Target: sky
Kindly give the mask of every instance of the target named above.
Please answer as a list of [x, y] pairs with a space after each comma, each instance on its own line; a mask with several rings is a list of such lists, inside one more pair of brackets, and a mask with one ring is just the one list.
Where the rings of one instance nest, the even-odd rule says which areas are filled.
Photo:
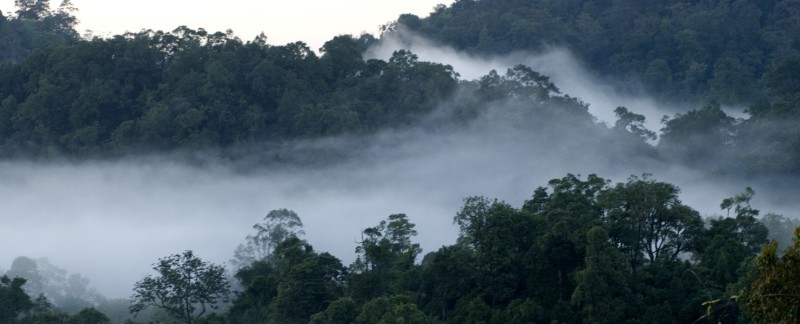
[[[82, 35], [87, 29], [93, 31], [95, 35], [118, 34], [127, 31], [137, 32], [143, 29], [171, 30], [183, 24], [191, 28], [203, 28], [209, 31], [224, 31], [231, 28], [242, 40], [250, 40], [263, 31], [271, 44], [282, 45], [290, 42], [303, 41], [316, 50], [333, 37], [342, 34], [358, 35], [364, 32], [378, 34], [379, 26], [395, 20], [400, 14], [411, 13], [426, 17], [438, 3], [451, 4], [450, 0], [358, 0], [318, 1], [301, 0], [289, 1], [256, 1], [234, 0], [221, 1], [157, 0], [122, 1], [94, 0], [72, 0], [79, 11], [76, 15], [81, 22], [77, 29]], [[0, 9], [6, 14], [15, 11], [14, 0], [0, 0]], [[51, 6], [56, 7], [61, 0], [51, 0]]]

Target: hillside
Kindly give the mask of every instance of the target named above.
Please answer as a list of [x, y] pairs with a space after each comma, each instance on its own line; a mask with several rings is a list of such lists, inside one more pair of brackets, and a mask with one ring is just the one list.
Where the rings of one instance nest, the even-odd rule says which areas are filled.
[[[388, 26], [385, 36], [409, 31], [474, 55], [495, 55], [520, 51], [540, 51], [552, 46], [565, 46], [595, 73], [609, 80], [628, 80], [614, 83], [620, 91], [640, 84], [662, 102], [701, 102], [692, 110], [664, 120], [658, 147], [666, 159], [712, 172], [750, 177], [767, 175], [783, 176], [800, 172], [800, 78], [800, 24], [800, 4], [793, 1], [668, 1], [651, 2], [631, 1], [482, 1], [462, 0], [447, 6], [440, 6], [427, 18], [402, 14], [394, 25]], [[722, 105], [745, 106], [746, 118], [737, 119], [725, 114]]]
[[679, 0], [657, 1], [599, 1], [495, 0], [491, 1], [459, 0], [448, 7], [440, 6], [428, 17], [422, 18], [411, 15], [402, 15], [397, 23], [426, 37], [462, 50], [480, 54], [499, 54], [522, 50], [537, 51], [547, 46], [566, 46], [599, 73], [643, 82], [647, 89], [665, 98], [689, 98], [718, 101], [722, 103], [750, 103], [767, 94], [764, 78], [769, 69], [800, 55], [800, 25], [797, 18], [800, 13], [800, 4], [790, 0], [762, 1], [747, 0], [727, 1], [695, 1]]

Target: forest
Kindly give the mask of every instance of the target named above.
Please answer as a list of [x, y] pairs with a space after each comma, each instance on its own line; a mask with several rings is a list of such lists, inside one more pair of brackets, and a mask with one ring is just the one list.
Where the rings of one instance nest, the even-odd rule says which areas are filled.
[[[428, 18], [405, 14], [383, 28], [382, 35], [337, 35], [317, 50], [300, 41], [283, 45], [268, 44], [266, 35], [243, 41], [230, 31], [214, 32], [181, 26], [171, 31], [149, 30], [106, 37], [77, 34], [76, 8], [67, 0], [54, 9], [44, 0], [18, 0], [15, 15], [0, 17], [0, 160], [67, 163], [131, 160], [143, 156], [159, 156], [189, 164], [224, 163], [235, 169], [324, 166], [373, 157], [373, 138], [404, 132], [427, 135], [486, 132], [505, 140], [573, 148], [572, 156], [611, 151], [615, 159], [690, 170], [715, 178], [766, 184], [792, 197], [800, 171], [800, 1], [736, 1], [460, 0], [434, 8]], [[129, 299], [107, 299], [91, 289], [85, 276], [71, 275], [44, 260], [19, 256], [0, 280], [0, 323], [680, 323], [792, 323], [798, 321], [800, 237], [796, 215], [762, 212], [751, 204], [756, 191], [746, 186], [718, 203], [718, 214], [706, 215], [681, 201], [681, 188], [650, 173], [627, 172], [625, 182], [604, 178], [599, 162], [594, 174], [551, 174], [547, 183], [532, 183], [527, 198], [519, 207], [493, 197], [466, 196], [460, 209], [449, 211], [458, 239], [423, 253], [412, 216], [398, 210], [376, 224], [365, 223], [352, 246], [352, 262], [312, 246], [299, 213], [276, 205], [233, 252], [229, 264], [213, 264], [189, 248], [153, 261], [151, 273], [135, 283]], [[397, 50], [387, 60], [368, 58], [368, 49], [402, 33], [412, 33], [472, 55], [485, 56], [565, 47], [596, 74], [607, 76], [620, 91], [650, 93], [663, 102], [682, 102], [695, 108], [662, 118], [660, 130], [649, 129], [635, 107], [616, 107], [614, 124], [601, 123], [587, 111], [590, 104], [561, 91], [548, 76], [521, 64], [466, 80], [450, 65], [422, 60], [410, 50]], [[345, 146], [299, 144], [331, 138], [348, 140]], [[727, 114], [729, 106], [744, 106], [743, 118]]]

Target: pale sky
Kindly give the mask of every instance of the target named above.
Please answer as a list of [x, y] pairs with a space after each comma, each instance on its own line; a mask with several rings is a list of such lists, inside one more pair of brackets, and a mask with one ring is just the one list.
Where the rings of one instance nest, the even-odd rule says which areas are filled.
[[[99, 35], [122, 33], [126, 31], [138, 32], [143, 29], [172, 30], [182, 24], [194, 29], [201, 27], [211, 32], [232, 29], [243, 41], [251, 40], [262, 31], [267, 35], [269, 43], [279, 45], [297, 41], [304, 41], [315, 51], [333, 37], [342, 34], [358, 35], [364, 32], [377, 34], [379, 26], [394, 20], [402, 13], [412, 13], [423, 17], [428, 15], [438, 3], [451, 4], [453, 0], [361, 0], [313, 1], [305, 0], [283, 1], [254, 1], [236, 0], [214, 1], [164, 0], [113, 1], [105, 0], [73, 0], [73, 4], [80, 10], [76, 15], [81, 22], [77, 29], [82, 34], [88, 29]], [[14, 0], [0, 0], [0, 9], [6, 14], [15, 11]], [[61, 0], [50, 0], [53, 7], [59, 6]]]

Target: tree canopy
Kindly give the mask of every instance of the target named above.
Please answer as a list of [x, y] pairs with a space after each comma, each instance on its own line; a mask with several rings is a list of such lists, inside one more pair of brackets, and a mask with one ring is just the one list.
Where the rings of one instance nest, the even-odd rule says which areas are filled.
[[180, 254], [170, 255], [159, 260], [152, 268], [159, 274], [156, 276], [148, 275], [134, 285], [134, 293], [131, 298], [130, 312], [136, 314], [151, 306], [163, 309], [178, 319], [189, 324], [194, 323], [209, 310], [217, 307], [217, 302], [226, 299], [229, 293], [229, 286], [223, 266], [210, 264], [195, 256], [190, 249]]

